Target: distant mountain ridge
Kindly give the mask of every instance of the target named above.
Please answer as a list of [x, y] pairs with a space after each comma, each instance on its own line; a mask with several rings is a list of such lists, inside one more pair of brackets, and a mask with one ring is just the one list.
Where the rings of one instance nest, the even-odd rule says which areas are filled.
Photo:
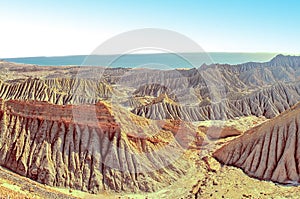
[[266, 67], [277, 66], [294, 67], [292, 68], [299, 67], [300, 65], [300, 56], [295, 56], [278, 54], [270, 60], [265, 62], [249, 62], [232, 65], [233, 64], [222, 64], [218, 63], [214, 64], [208, 64], [210, 65], [204, 64], [200, 67], [204, 69], [205, 69], [209, 67], [215, 67], [230, 68], [234, 68], [231, 70], [237, 71], [235, 70], [241, 71], [250, 70], [248, 69], [259, 67]]

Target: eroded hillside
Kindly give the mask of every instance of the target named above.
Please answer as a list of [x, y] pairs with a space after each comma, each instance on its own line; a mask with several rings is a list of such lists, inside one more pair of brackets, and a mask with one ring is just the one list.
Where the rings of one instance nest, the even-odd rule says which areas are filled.
[[300, 142], [299, 135], [299, 124], [300, 120], [299, 116], [300, 110], [300, 106], [298, 103], [296, 106], [270, 121], [250, 130], [240, 137], [229, 143], [214, 153], [214, 157], [224, 164], [231, 165], [241, 168], [249, 175], [263, 180], [269, 180], [285, 184], [299, 184], [300, 180], [300, 176], [299, 171], [300, 167], [299, 162], [300, 155], [299, 146]]
[[53, 186], [64, 187], [97, 193], [102, 190], [127, 191], [135, 192], [139, 190], [147, 192], [154, 191], [173, 181], [185, 173], [186, 161], [167, 162], [172, 154], [168, 151], [157, 153], [156, 151], [168, 144], [168, 150], [173, 149], [172, 153], [181, 148], [180, 144], [172, 139], [179, 130], [171, 125], [168, 129], [164, 121], [160, 132], [158, 128], [155, 136], [143, 138], [136, 132], [121, 132], [120, 126], [103, 103], [98, 103], [94, 105], [83, 105], [79, 106], [69, 105], [64, 106], [35, 101], [30, 102], [14, 101], [1, 101], [1, 120], [0, 164], [19, 174], [26, 176], [41, 183]]
[[[234, 180], [224, 173], [242, 173], [229, 167], [222, 169], [214, 157], [224, 164], [237, 166], [250, 176], [263, 180], [269, 180], [285, 184], [299, 184], [298, 145], [298, 120], [299, 106], [289, 109], [300, 101], [300, 57], [278, 55], [268, 63], [249, 63], [237, 65], [215, 64], [187, 70], [168, 70], [92, 67], [88, 66], [40, 66], [0, 62], [0, 164], [9, 170], [43, 184], [51, 186], [100, 194], [105, 191], [124, 194], [137, 193], [157, 197], [158, 192], [168, 198], [178, 196], [185, 198], [198, 197], [217, 197], [213, 189], [217, 187], [224, 197], [232, 197], [234, 192], [223, 192], [216, 179], [224, 183]], [[245, 174], [239, 182], [241, 187], [243, 181], [252, 181]], [[204, 122], [212, 122], [207, 127]]]

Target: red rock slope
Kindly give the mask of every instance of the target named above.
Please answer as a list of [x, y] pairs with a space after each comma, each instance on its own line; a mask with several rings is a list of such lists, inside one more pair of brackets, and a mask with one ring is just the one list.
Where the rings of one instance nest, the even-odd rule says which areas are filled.
[[[158, 170], [159, 165], [167, 161], [172, 154], [163, 154], [155, 153], [155, 150], [165, 143], [163, 136], [172, 136], [172, 132], [157, 133], [155, 141], [138, 137], [134, 138], [128, 136], [125, 132], [121, 133], [120, 126], [116, 121], [105, 104], [101, 103], [94, 105], [55, 105], [44, 102], [28, 102], [11, 100], [11, 101], [0, 101], [1, 106], [0, 113], [0, 165], [20, 174], [47, 185], [71, 188], [96, 193], [102, 190], [127, 191], [133, 192], [138, 191], [154, 191], [172, 182], [185, 173], [181, 163], [173, 163]], [[140, 151], [137, 145], [131, 143], [133, 138], [136, 143], [144, 143]], [[146, 171], [140, 169], [146, 167], [150, 169]], [[170, 149], [174, 151], [179, 146]], [[135, 156], [136, 152], [140, 156]]]

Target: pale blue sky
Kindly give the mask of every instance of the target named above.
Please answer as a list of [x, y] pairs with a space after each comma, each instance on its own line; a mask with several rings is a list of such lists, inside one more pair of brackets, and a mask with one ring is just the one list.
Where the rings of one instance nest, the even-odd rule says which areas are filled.
[[60, 0], [43, 1], [31, 0], [15, 1], [17, 0], [6, 1], [0, 0], [0, 22], [1, 26], [0, 37], [0, 57], [52, 56], [59, 55], [89, 54], [100, 44], [111, 37], [126, 31], [141, 28], [160, 28], [173, 30], [185, 35], [197, 42], [205, 51], [216, 52], [274, 52], [296, 54], [300, 54], [300, 1], [294, 0], [279, 1], [273, 0], [220, 0], [160, 1], [156, 0], [132, 1], [102, 1], [96, 0], [92, 1]]

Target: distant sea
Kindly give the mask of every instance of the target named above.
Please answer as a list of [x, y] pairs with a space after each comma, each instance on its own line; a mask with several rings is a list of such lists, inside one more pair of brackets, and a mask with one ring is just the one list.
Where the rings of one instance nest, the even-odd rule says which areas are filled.
[[278, 54], [274, 53], [218, 53], [214, 52], [212, 53], [182, 53], [178, 55], [169, 53], [155, 54], [132, 54], [117, 56], [119, 55], [86, 55], [66, 56], [44, 57], [35, 57], [13, 58], [4, 58], [2, 59], [10, 62], [30, 64], [34, 64], [44, 66], [51, 66], [74, 65], [78, 66], [83, 65], [108, 66], [113, 67], [145, 68], [160, 68], [164, 69], [173, 68], [188, 68], [199, 67], [204, 64], [220, 63], [221, 64], [237, 64], [249, 62], [266, 62], [270, 60]]

